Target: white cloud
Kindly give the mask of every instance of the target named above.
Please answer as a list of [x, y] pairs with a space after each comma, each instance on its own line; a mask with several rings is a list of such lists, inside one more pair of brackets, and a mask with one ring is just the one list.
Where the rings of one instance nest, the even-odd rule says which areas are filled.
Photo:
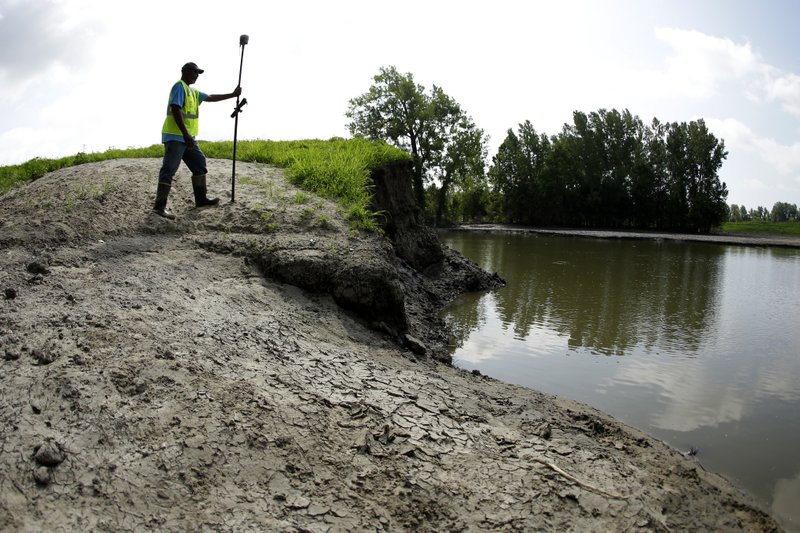
[[778, 102], [783, 110], [795, 116], [800, 116], [800, 76], [793, 73], [785, 72], [764, 61], [760, 55], [754, 52], [749, 42], [738, 44], [730, 39], [707, 35], [697, 31], [672, 28], [655, 28], [655, 37], [671, 47], [671, 54], [665, 60], [665, 69], [645, 74], [655, 93], [667, 97], [705, 99], [734, 95], [741, 90], [741, 96], [754, 103]]
[[739, 45], [729, 39], [710, 36], [697, 31], [672, 28], [655, 28], [655, 37], [670, 46], [672, 53], [666, 60], [666, 70], [651, 74], [653, 80], [661, 84], [661, 90], [676, 96], [706, 99], [715, 96], [720, 90], [721, 84], [727, 81], [749, 78], [755, 75], [762, 75], [765, 67], [757, 54], [752, 51], [750, 43]]
[[749, 150], [753, 148], [753, 141], [754, 135], [750, 128], [738, 120], [733, 118], [721, 119], [708, 118], [706, 121], [708, 128], [713, 131], [716, 136], [725, 140], [726, 146], [733, 145]]
[[750, 189], [754, 190], [761, 191], [767, 190], [767, 184], [762, 181], [754, 178], [750, 178], [746, 183], [746, 186]]
[[800, 141], [790, 145], [784, 145], [770, 138], [755, 138], [754, 143], [756, 148], [762, 156], [765, 161], [769, 163], [780, 173], [784, 175], [792, 174], [800, 170]]
[[786, 176], [800, 172], [800, 141], [790, 144], [783, 144], [772, 138], [759, 136], [743, 123], [736, 119], [730, 118], [720, 120], [711, 118], [706, 120], [709, 127], [717, 136], [725, 140], [726, 145], [729, 149], [733, 147], [754, 153], [781, 175]]
[[70, 69], [85, 67], [90, 59], [95, 31], [97, 27], [88, 9], [71, 9], [67, 3], [52, 1], [23, 2], [15, 0], [0, 0], [0, 8], [4, 12], [0, 22], [0, 78], [4, 84], [24, 84], [31, 78], [41, 77], [42, 72], [56, 64]]
[[780, 74], [773, 78], [767, 81], [765, 89], [768, 97], [772, 100], [776, 100], [780, 102], [783, 109], [796, 116], [800, 117], [800, 76], [790, 73], [786, 74]]

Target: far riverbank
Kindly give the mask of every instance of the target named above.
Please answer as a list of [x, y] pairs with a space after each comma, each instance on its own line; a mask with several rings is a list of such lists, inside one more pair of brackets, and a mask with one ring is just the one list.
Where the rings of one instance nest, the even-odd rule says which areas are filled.
[[530, 233], [558, 235], [567, 235], [598, 238], [645, 239], [706, 242], [750, 246], [800, 247], [800, 238], [788, 236], [756, 234], [689, 234], [646, 231], [600, 230], [553, 228], [543, 228], [497, 224], [466, 224], [445, 229], [449, 231], [472, 231], [495, 232]]

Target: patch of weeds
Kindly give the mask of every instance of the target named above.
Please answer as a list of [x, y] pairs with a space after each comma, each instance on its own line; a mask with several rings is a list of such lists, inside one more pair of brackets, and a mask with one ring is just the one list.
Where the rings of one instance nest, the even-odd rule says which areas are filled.
[[250, 252], [256, 256], [262, 256], [271, 252], [274, 250], [274, 247], [268, 244], [263, 242], [256, 238], [252, 238], [247, 241], [250, 248]]
[[277, 231], [278, 227], [277, 223], [274, 219], [274, 213], [267, 211], [261, 213], [260, 217], [261, 223], [261, 233], [271, 233]]
[[313, 207], [307, 207], [302, 210], [300, 217], [300, 221], [303, 223], [309, 223], [311, 220], [315, 211]]
[[328, 216], [324, 215], [321, 215], [317, 217], [317, 225], [322, 228], [325, 229], [332, 229], [333, 225], [331, 220]]
[[65, 211], [70, 212], [74, 209], [78, 202], [90, 199], [95, 199], [102, 202], [109, 193], [113, 191], [115, 187], [108, 176], [105, 176], [100, 184], [93, 183], [89, 184], [81, 184], [75, 189], [68, 194], [65, 200]]
[[273, 197], [274, 192], [273, 189], [274, 187], [271, 181], [247, 176], [243, 176], [243, 177], [239, 179], [240, 183], [254, 186], [261, 190], [265, 197], [269, 198]]
[[38, 193], [38, 197], [35, 206], [38, 209], [43, 209], [48, 210], [53, 208], [54, 204], [52, 200], [43, 190]]
[[304, 204], [308, 203], [311, 199], [311, 196], [303, 191], [297, 191], [294, 196], [294, 202], [297, 204]]
[[383, 233], [382, 229], [376, 221], [377, 218], [383, 215], [383, 213], [371, 211], [362, 206], [353, 206], [345, 213], [345, 220], [347, 220], [354, 229], [361, 231], [375, 233]]
[[324, 247], [324, 253], [328, 256], [334, 257], [338, 255], [338, 248], [336, 244], [335, 243], [331, 243]]

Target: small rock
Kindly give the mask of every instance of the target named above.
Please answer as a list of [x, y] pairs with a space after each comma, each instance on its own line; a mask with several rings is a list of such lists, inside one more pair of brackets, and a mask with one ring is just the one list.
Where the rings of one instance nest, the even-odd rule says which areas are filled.
[[311, 503], [309, 499], [304, 496], [300, 495], [291, 495], [286, 498], [285, 503], [286, 506], [292, 509], [304, 509], [309, 507]]
[[32, 274], [36, 274], [45, 275], [51, 273], [47, 266], [39, 262], [35, 261], [30, 263], [26, 266], [26, 270]]
[[549, 440], [552, 435], [552, 428], [550, 424], [546, 422], [542, 422], [534, 431], [534, 433], [541, 438], [545, 440]]
[[562, 444], [555, 446], [553, 450], [556, 453], [560, 455], [565, 456], [572, 454], [574, 450], [570, 446]]
[[4, 295], [5, 299], [10, 300], [15, 299], [17, 296], [17, 291], [13, 288], [9, 287], [4, 290]]
[[37, 348], [33, 350], [31, 354], [34, 359], [38, 365], [48, 365], [55, 361], [57, 357], [54, 353]]
[[330, 512], [330, 507], [326, 505], [317, 503], [313, 503], [307, 508], [307, 513], [311, 516], [319, 516], [324, 515]]
[[4, 356], [5, 360], [12, 361], [18, 360], [20, 358], [20, 354], [16, 349], [9, 347], [8, 346], [5, 350], [5, 354]]
[[368, 430], [362, 430], [358, 434], [352, 447], [356, 449], [358, 453], [365, 454], [369, 454], [371, 449], [371, 444], [373, 441], [372, 435], [370, 434]]
[[579, 498], [577, 494], [572, 487], [560, 490], [557, 494], [561, 499], [575, 501], [573, 502], [578, 502]]
[[57, 466], [65, 460], [65, 455], [60, 445], [52, 440], [48, 439], [34, 448], [34, 458], [37, 463], [43, 466], [50, 467]]
[[42, 274], [37, 274], [28, 280], [29, 285], [30, 284], [40, 284], [43, 282], [44, 278]]
[[411, 457], [416, 457], [417, 447], [409, 443], [405, 443], [398, 448], [397, 453], [404, 456]]
[[45, 466], [40, 466], [35, 469], [33, 475], [35, 482], [39, 485], [45, 486], [50, 484], [52, 480], [51, 475], [50, 469]]

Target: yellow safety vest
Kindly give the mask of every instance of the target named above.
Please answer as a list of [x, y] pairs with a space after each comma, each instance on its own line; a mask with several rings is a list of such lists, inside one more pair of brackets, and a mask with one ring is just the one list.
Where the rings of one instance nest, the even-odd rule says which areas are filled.
[[[180, 109], [184, 123], [189, 134], [193, 137], [197, 136], [199, 130], [198, 123], [200, 96], [199, 91], [190, 87], [182, 80], [179, 81], [183, 86], [185, 94], [184, 106]], [[171, 134], [182, 136], [183, 134], [176, 122], [171, 110], [171, 106], [168, 104], [166, 116], [162, 129], [162, 133]]]

